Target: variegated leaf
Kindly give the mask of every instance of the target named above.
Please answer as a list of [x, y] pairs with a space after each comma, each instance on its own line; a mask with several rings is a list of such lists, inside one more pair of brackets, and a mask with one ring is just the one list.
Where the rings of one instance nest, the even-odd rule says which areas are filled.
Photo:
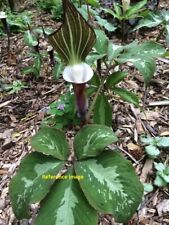
[[116, 135], [112, 130], [111, 128], [104, 125], [94, 124], [90, 125], [87, 125], [82, 128], [76, 135], [74, 141], [74, 147], [76, 155], [78, 159], [82, 159], [92, 157], [94, 157], [100, 154], [103, 152], [105, 147], [114, 142], [118, 142], [116, 141], [118, 140]]
[[89, 204], [86, 199], [83, 193], [77, 180], [72, 177], [73, 174], [72, 171], [64, 175], [64, 179], [56, 181], [51, 191], [42, 202], [40, 211], [36, 221], [35, 220], [35, 225], [96, 225], [98, 224], [97, 213]]
[[139, 205], [142, 199], [143, 187], [135, 173], [134, 169], [129, 161], [123, 158], [119, 153], [113, 152], [103, 152], [98, 158], [86, 160], [76, 163], [75, 168], [76, 173], [84, 176], [85, 179], [79, 180], [81, 187], [86, 197], [89, 202], [94, 208], [100, 212], [108, 214], [113, 214], [114, 218], [118, 222], [124, 223], [128, 221], [134, 213]]
[[29, 155], [22, 161], [18, 172], [17, 175], [13, 177], [10, 183], [10, 188], [9, 188], [12, 205], [15, 215], [18, 219], [28, 218], [29, 216], [29, 206], [31, 203], [35, 203], [43, 199], [45, 196], [49, 191], [51, 186], [54, 182], [54, 180], [52, 179], [44, 179], [43, 176], [53, 175], [57, 175], [64, 165], [64, 162], [62, 162], [50, 156], [44, 156], [44, 155], [40, 153], [34, 152]]
[[35, 136], [34, 135], [31, 141], [31, 145], [36, 151], [41, 152], [45, 154], [53, 156], [55, 158], [62, 160], [66, 160], [69, 154], [69, 146], [64, 133], [61, 131], [55, 128], [51, 127], [42, 127]]
[[70, 0], [63, 0], [64, 16], [64, 21], [61, 27], [56, 31], [53, 34], [49, 35], [49, 40], [51, 44], [57, 52], [59, 55], [66, 63], [71, 64], [78, 63], [85, 60], [85, 58], [93, 46], [96, 40], [95, 33], [91, 27], [84, 19], [71, 2]]

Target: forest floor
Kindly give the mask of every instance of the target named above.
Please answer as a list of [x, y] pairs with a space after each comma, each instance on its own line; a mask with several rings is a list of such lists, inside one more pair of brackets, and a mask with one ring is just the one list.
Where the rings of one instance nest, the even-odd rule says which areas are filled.
[[[29, 54], [29, 49], [25, 44], [23, 40], [23, 33], [12, 34], [11, 41], [11, 58], [8, 58], [6, 49], [7, 41], [7, 37], [0, 37], [0, 84], [10, 84], [15, 80], [21, 80], [27, 87], [17, 93], [9, 94], [9, 92], [0, 89], [0, 185], [0, 225], [24, 225], [33, 224], [34, 219], [30, 220], [17, 221], [12, 211], [8, 191], [9, 182], [11, 178], [15, 173], [23, 157], [32, 151], [29, 143], [30, 139], [36, 132], [45, 116], [45, 109], [52, 102], [57, 101], [60, 95], [66, 91], [63, 80], [60, 78], [57, 82], [51, 74], [48, 58], [44, 58], [43, 67], [39, 79], [29, 75], [23, 75], [21, 72], [25, 66], [29, 65], [32, 59]], [[153, 160], [147, 158], [144, 152], [144, 148], [139, 141], [139, 136], [145, 133], [154, 136], [169, 136], [169, 105], [163, 105], [160, 101], [168, 100], [169, 94], [169, 59], [159, 58], [156, 60], [157, 68], [155, 75], [149, 86], [145, 97], [145, 92], [143, 80], [137, 71], [129, 63], [128, 68], [130, 75], [125, 82], [125, 87], [138, 93], [146, 112], [142, 113], [140, 109], [133, 106], [118, 99], [115, 100], [112, 106], [113, 112], [114, 129], [120, 141], [118, 145], [122, 152], [132, 163], [142, 182], [153, 182], [155, 175]], [[128, 225], [146, 225], [165, 225], [169, 224], [169, 191], [167, 187], [161, 188], [154, 187], [152, 192], [145, 194], [143, 201], [138, 211], [128, 223]], [[28, 9], [33, 12], [33, 21], [31, 26], [39, 27], [42, 26], [56, 28], [56, 22], [50, 19], [49, 15], [37, 10], [33, 7]], [[157, 36], [158, 30], [155, 29], [136, 34], [139, 41], [146, 40], [153, 40]], [[100, 216], [100, 225], [117, 225], [109, 215], [104, 216]], [[42, 38], [40, 48], [43, 53], [47, 48], [47, 41]], [[160, 8], [169, 8], [167, 1], [160, 1]], [[164, 45], [164, 38], [159, 41]], [[121, 41], [115, 39], [116, 43]], [[165, 205], [168, 200], [168, 206]]]

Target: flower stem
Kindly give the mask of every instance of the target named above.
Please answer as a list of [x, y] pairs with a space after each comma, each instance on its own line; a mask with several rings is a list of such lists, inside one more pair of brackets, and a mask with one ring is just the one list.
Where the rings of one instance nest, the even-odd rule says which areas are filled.
[[82, 125], [86, 124], [86, 115], [88, 104], [86, 94], [86, 83], [81, 83], [83, 84], [73, 84], [74, 91], [76, 99], [77, 109], [78, 109], [78, 113], [81, 119], [81, 123]]

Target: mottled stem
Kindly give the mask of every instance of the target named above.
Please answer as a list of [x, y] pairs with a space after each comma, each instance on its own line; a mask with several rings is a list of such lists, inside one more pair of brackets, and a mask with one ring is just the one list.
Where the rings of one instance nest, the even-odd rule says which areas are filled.
[[76, 99], [76, 103], [78, 111], [78, 113], [81, 119], [82, 125], [86, 124], [86, 115], [88, 104], [86, 94], [86, 83], [81, 83], [83, 84], [73, 84], [74, 91]]

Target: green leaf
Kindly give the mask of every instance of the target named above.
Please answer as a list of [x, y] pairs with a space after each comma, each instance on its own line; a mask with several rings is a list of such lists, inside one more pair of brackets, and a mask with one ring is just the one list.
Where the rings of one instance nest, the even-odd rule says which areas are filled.
[[47, 28], [41, 27], [37, 27], [33, 29], [33, 32], [41, 35], [44, 35], [44, 32], [47, 36], [48, 35], [54, 32], [53, 28]]
[[116, 30], [118, 28], [115, 27], [105, 19], [103, 19], [99, 16], [96, 15], [95, 17], [97, 21], [98, 24], [102, 27], [103, 27], [110, 32], [112, 32]]
[[116, 59], [120, 54], [124, 50], [122, 46], [118, 45], [116, 45], [112, 43], [109, 41], [108, 46], [108, 50], [107, 55], [108, 53], [108, 58], [111, 62], [112, 59]]
[[107, 88], [110, 88], [115, 85], [122, 81], [128, 74], [127, 72], [119, 71], [115, 72], [113, 74], [109, 75], [106, 81], [106, 84]]
[[[136, 52], [138, 53], [136, 54], [140, 54], [154, 58], [159, 57], [165, 53], [165, 49], [162, 45], [152, 41], [147, 41], [145, 42], [144, 42], [140, 44], [139, 44], [138, 48]], [[134, 53], [134, 48], [133, 51]]]
[[94, 75], [90, 81], [90, 85], [98, 88], [100, 85], [100, 79], [98, 75], [99, 74], [94, 74]]
[[165, 167], [163, 163], [158, 163], [154, 162], [155, 169], [160, 172], [163, 172], [165, 169]]
[[100, 5], [99, 1], [97, 0], [86, 0], [87, 3], [95, 7], [99, 7]]
[[88, 13], [86, 9], [86, 5], [82, 5], [81, 8], [77, 8], [77, 9], [79, 12], [87, 22], [88, 18]]
[[133, 65], [137, 68], [142, 75], [143, 75], [145, 83], [148, 85], [152, 78], [155, 72], [156, 68], [155, 60], [150, 58], [142, 58], [142, 59], [134, 61], [132, 60]]
[[54, 49], [55, 49], [63, 61], [64, 60], [67, 64], [77, 63], [85, 60], [86, 57], [90, 51], [94, 44], [96, 39], [95, 33], [94, 31], [77, 10], [70, 0], [65, 0], [61, 2], [63, 2], [64, 14], [64, 22], [62, 26], [55, 32], [53, 34], [49, 35], [49, 40]]
[[162, 11], [161, 9], [161, 14], [163, 18], [165, 21], [166, 22], [168, 22], [169, 20], [169, 11], [164, 9]]
[[169, 151], [169, 137], [155, 137], [155, 142], [156, 142], [158, 147], [163, 148], [167, 148]]
[[163, 186], [167, 185], [168, 182], [169, 184], [169, 166], [166, 165], [162, 163], [154, 163], [155, 169], [157, 170], [155, 182], [155, 185], [159, 186]]
[[27, 45], [32, 48], [37, 45], [38, 45], [38, 41], [36, 37], [35, 38], [35, 34], [34, 36], [30, 30], [27, 30], [24, 35], [24, 40]]
[[162, 187], [167, 185], [167, 183], [161, 176], [157, 175], [154, 181], [154, 184], [159, 187]]
[[103, 54], [107, 54], [108, 48], [108, 39], [106, 35], [102, 30], [96, 29], [95, 28], [96, 37], [96, 41], [95, 46], [94, 46], [97, 52], [102, 55]]
[[36, 73], [35, 68], [31, 66], [28, 66], [24, 68], [23, 67], [22, 74], [26, 75], [29, 74], [35, 74]]
[[53, 175], [57, 175], [59, 171], [60, 171], [64, 164], [64, 163], [49, 156], [45, 156], [40, 153], [34, 152], [29, 155], [22, 161], [19, 169], [17, 175], [13, 177], [10, 183], [9, 191], [13, 209], [15, 214], [18, 219], [28, 218], [30, 216], [29, 213], [29, 205], [33, 203], [35, 203], [43, 199], [49, 191], [52, 184], [53, 184], [54, 180], [55, 179], [44, 179], [43, 176]]
[[141, 142], [145, 144], [148, 144], [149, 145], [154, 143], [154, 138], [150, 136], [141, 136], [140, 139]]
[[138, 45], [138, 43], [136, 42], [134, 42], [129, 45], [123, 47], [123, 53], [121, 53], [119, 57], [116, 60], [120, 63], [131, 62], [139, 71], [144, 77], [145, 82], [147, 85], [150, 81], [156, 69], [155, 62], [154, 58], [161, 56], [165, 53], [165, 48], [161, 45], [151, 41], [147, 41]]
[[169, 58], [169, 51], [166, 51], [163, 55], [164, 58]]
[[52, 72], [55, 79], [58, 80], [59, 79], [64, 67], [62, 63], [56, 63], [56, 65], [54, 67]]
[[137, 96], [133, 93], [126, 90], [122, 88], [121, 88], [116, 87], [112, 88], [112, 91], [119, 95], [122, 99], [128, 102], [133, 104], [138, 107], [139, 105], [139, 100]]
[[45, 154], [50, 155], [61, 160], [66, 160], [69, 154], [69, 147], [66, 139], [64, 133], [59, 130], [49, 127], [43, 127], [43, 128], [39, 130], [37, 134], [33, 137], [31, 141], [31, 145], [36, 151], [41, 152]]
[[104, 27], [107, 31], [112, 32], [116, 30], [118, 28], [114, 26], [110, 23], [108, 22], [104, 24]]
[[117, 222], [124, 223], [128, 221], [134, 213], [138, 207], [142, 199], [143, 191], [143, 187], [135, 173], [134, 169], [129, 161], [123, 158], [119, 153], [113, 152], [105, 152], [95, 159], [91, 159], [75, 163], [75, 169], [76, 173], [82, 175], [85, 179], [79, 180], [80, 185], [87, 199], [92, 206], [101, 213], [112, 214]]
[[96, 102], [94, 106], [94, 112], [93, 119], [94, 123], [99, 124], [101, 124], [106, 125], [111, 127], [112, 125], [112, 110], [109, 102], [108, 101], [107, 95], [106, 97], [102, 92], [97, 98]]
[[82, 128], [76, 135], [74, 141], [74, 147], [76, 154], [76, 155], [78, 158], [79, 159], [91, 157], [94, 157], [98, 155], [103, 151], [106, 146], [118, 140], [115, 134], [112, 130], [112, 129], [106, 126], [102, 125], [94, 124], [96, 125], [88, 125]]
[[93, 93], [96, 93], [97, 89], [97, 87], [93, 87], [95, 86], [91, 87], [93, 86], [89, 87], [86, 89], [86, 94], [89, 98], [90, 97], [95, 94]]
[[114, 2], [113, 4], [114, 8], [114, 17], [120, 20], [122, 19], [122, 11], [121, 7], [119, 3]]
[[144, 183], [144, 191], [148, 193], [153, 191], [153, 185], [149, 183]]
[[30, 25], [32, 21], [31, 20], [30, 14], [31, 15], [29, 11], [28, 13], [26, 12], [27, 13], [23, 12], [22, 16], [21, 14], [21, 19], [22, 19], [24, 24], [27, 25], [29, 24]]
[[169, 47], [169, 34], [167, 34], [166, 37], [166, 43]]
[[145, 151], [148, 155], [149, 157], [153, 159], [157, 158], [160, 154], [160, 153], [159, 149], [155, 146], [151, 145], [149, 145], [145, 147]]
[[41, 66], [42, 63], [41, 56], [40, 54], [36, 54], [34, 60], [34, 67], [36, 78], [38, 78], [40, 74]]
[[144, 1], [140, 1], [132, 6], [130, 6], [130, 7], [125, 13], [125, 18], [132, 18], [133, 15], [139, 13], [140, 10], [143, 9], [143, 8], [147, 2], [147, 0], [142, 0]]
[[139, 29], [143, 27], [148, 27], [150, 28], [155, 27], [162, 23], [163, 19], [161, 15], [158, 13], [149, 12], [149, 14], [144, 18], [140, 20], [138, 24], [134, 29], [134, 31]]
[[100, 54], [96, 52], [92, 52], [94, 53], [89, 54], [86, 59], [86, 63], [90, 65], [93, 65], [97, 60], [101, 59], [106, 55], [104, 54]]
[[35, 225], [90, 225], [96, 225], [98, 224], [97, 217], [97, 212], [90, 206], [85, 197], [79, 185], [77, 180], [71, 178], [73, 174], [69, 172], [69, 173], [64, 175], [65, 179], [61, 179], [55, 182], [51, 191], [42, 202], [40, 211], [36, 221], [35, 220]]

